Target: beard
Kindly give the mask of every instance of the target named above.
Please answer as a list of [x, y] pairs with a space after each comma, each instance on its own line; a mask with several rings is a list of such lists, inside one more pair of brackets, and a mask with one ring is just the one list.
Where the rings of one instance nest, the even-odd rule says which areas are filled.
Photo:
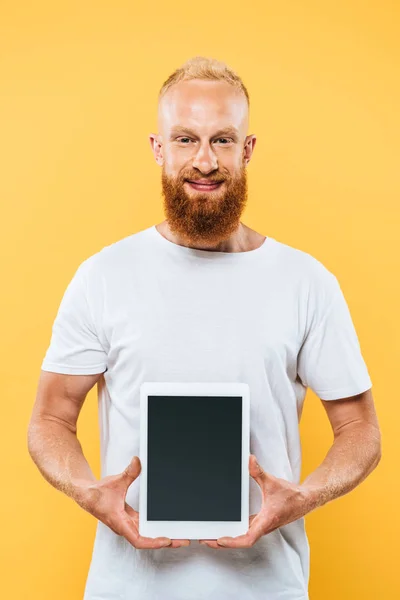
[[[238, 175], [233, 177], [226, 177], [218, 173], [213, 173], [209, 178], [198, 173], [188, 170], [175, 177], [167, 175], [163, 164], [162, 175], [162, 191], [164, 207], [164, 211], [170, 230], [176, 235], [191, 243], [201, 242], [212, 246], [229, 238], [238, 227], [240, 223], [240, 218], [246, 205], [248, 192], [246, 166], [243, 164]], [[192, 189], [188, 193], [185, 188], [186, 179], [195, 180], [200, 178], [215, 182], [220, 181], [224, 182], [220, 187], [214, 190], [204, 192]], [[186, 188], [191, 184], [186, 183]]]

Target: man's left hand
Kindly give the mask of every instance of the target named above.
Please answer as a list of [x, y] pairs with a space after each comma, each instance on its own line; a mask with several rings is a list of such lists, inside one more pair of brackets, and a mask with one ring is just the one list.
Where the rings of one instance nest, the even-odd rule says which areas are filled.
[[262, 494], [262, 505], [259, 513], [249, 516], [249, 529], [245, 534], [235, 537], [222, 537], [215, 540], [200, 539], [200, 543], [216, 549], [233, 548], [248, 548], [253, 546], [259, 538], [273, 531], [278, 528], [302, 517], [309, 511], [309, 504], [307, 500], [307, 493], [303, 487], [272, 475], [264, 471], [258, 463], [254, 454], [250, 454], [249, 461], [249, 472], [251, 476], [260, 486]]

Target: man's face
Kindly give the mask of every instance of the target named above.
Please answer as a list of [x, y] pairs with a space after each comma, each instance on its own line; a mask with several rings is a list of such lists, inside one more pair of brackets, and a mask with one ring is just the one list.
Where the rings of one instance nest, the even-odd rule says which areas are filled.
[[[228, 238], [237, 228], [247, 200], [246, 164], [249, 160], [256, 140], [255, 136], [245, 136], [248, 125], [248, 109], [245, 97], [228, 83], [217, 81], [189, 80], [181, 82], [171, 87], [160, 103], [158, 123], [160, 134], [150, 138], [157, 162], [162, 165], [162, 188], [165, 214], [171, 231], [189, 242], [208, 242], [214, 245]], [[200, 180], [209, 185], [203, 186], [193, 183]]]

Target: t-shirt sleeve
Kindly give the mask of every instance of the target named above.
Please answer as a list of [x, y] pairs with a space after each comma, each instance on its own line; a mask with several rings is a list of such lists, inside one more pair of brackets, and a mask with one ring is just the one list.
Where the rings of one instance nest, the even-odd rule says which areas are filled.
[[334, 400], [352, 396], [364, 392], [373, 386], [361, 351], [359, 342], [348, 306], [337, 279], [331, 272], [326, 270], [322, 285], [325, 289], [316, 301], [319, 306], [315, 306], [308, 330], [298, 355], [297, 370], [303, 385], [312, 389], [318, 397], [324, 400]]
[[41, 365], [42, 370], [66, 374], [93, 374], [105, 372], [107, 366], [107, 353], [102, 345], [97, 333], [87, 295], [87, 279], [85, 275], [88, 262], [87, 259], [79, 266], [65, 291], [52, 327], [52, 333], [50, 343]]

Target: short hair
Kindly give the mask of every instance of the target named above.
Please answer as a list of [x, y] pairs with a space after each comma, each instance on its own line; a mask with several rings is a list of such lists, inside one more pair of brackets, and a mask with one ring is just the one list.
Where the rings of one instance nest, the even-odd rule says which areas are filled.
[[159, 103], [170, 87], [181, 81], [196, 79], [222, 81], [227, 82], [242, 92], [245, 96], [249, 107], [250, 101], [248, 92], [240, 76], [223, 62], [215, 59], [201, 56], [195, 56], [187, 61], [173, 72], [163, 84], [159, 92], [158, 99]]

